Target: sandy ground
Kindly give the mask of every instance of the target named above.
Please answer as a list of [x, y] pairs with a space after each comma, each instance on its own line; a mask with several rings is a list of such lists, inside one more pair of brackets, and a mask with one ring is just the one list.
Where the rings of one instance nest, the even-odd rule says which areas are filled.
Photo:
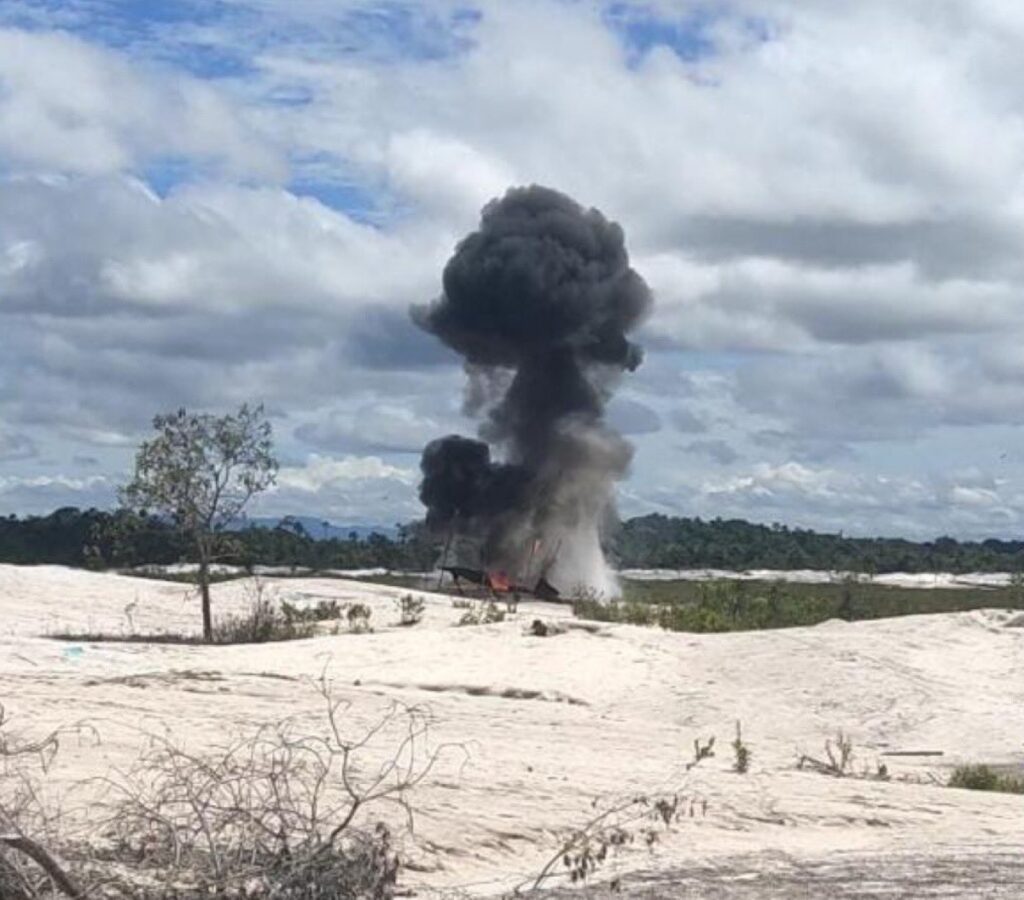
[[[402, 881], [422, 896], [453, 889], [476, 895], [499, 893], [531, 877], [557, 848], [560, 836], [591, 818], [593, 801], [641, 792], [679, 791], [698, 809], [649, 851], [632, 848], [601, 870], [604, 877], [621, 876], [633, 896], [782, 897], [1024, 897], [1024, 797], [948, 789], [931, 782], [962, 761], [1024, 766], [1024, 630], [1019, 613], [986, 611], [725, 635], [672, 634], [649, 628], [607, 625], [540, 638], [526, 633], [533, 618], [572, 623], [564, 606], [524, 602], [515, 616], [498, 625], [453, 627], [462, 613], [447, 597], [425, 594], [427, 614], [415, 628], [397, 627], [399, 590], [334, 579], [267, 580], [268, 593], [300, 604], [326, 599], [371, 605], [375, 633], [328, 635], [290, 643], [226, 647], [65, 643], [45, 636], [66, 630], [111, 631], [198, 630], [198, 604], [183, 585], [48, 567], [0, 566], [0, 696], [15, 731], [28, 736], [84, 718], [99, 730], [101, 742], [65, 740], [51, 776], [56, 789], [131, 763], [146, 733], [167, 729], [191, 747], [211, 746], [263, 722], [289, 716], [318, 729], [320, 705], [307, 680], [327, 671], [355, 726], [372, 721], [392, 698], [428, 706], [436, 720], [433, 740], [463, 744], [469, 756], [451, 752], [414, 796], [415, 832], [403, 839], [412, 866]], [[841, 727], [854, 739], [857, 771], [868, 772], [884, 761], [895, 779], [833, 778], [795, 767], [800, 753], [822, 756], [824, 741]], [[244, 608], [253, 588], [243, 581], [214, 586], [215, 613]], [[754, 755], [750, 774], [734, 774], [729, 745], [738, 719]], [[687, 773], [694, 738], [716, 735], [718, 754]], [[942, 751], [942, 757], [882, 756], [907, 749]]]

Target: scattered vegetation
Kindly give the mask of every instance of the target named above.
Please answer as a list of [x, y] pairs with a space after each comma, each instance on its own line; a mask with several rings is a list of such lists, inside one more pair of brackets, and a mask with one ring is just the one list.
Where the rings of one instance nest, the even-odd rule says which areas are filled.
[[349, 605], [346, 614], [349, 629], [351, 633], [357, 634], [369, 632], [372, 630], [370, 623], [372, 616], [372, 609], [365, 604], [357, 603]]
[[336, 600], [319, 600], [316, 605], [306, 607], [295, 605], [283, 600], [280, 605], [282, 615], [287, 623], [311, 623], [324, 621], [339, 620], [342, 616], [341, 608]]
[[702, 744], [699, 738], [695, 738], [693, 743], [694, 753], [693, 760], [687, 764], [686, 769], [688, 771], [698, 765], [705, 760], [714, 757], [715, 736], [711, 736], [706, 742]]
[[842, 777], [851, 774], [854, 757], [852, 738], [840, 728], [832, 739], [826, 740], [824, 745], [825, 755], [824, 760], [802, 754], [798, 761], [798, 769], [809, 768], [822, 773], [836, 777]]
[[[51, 638], [68, 641], [176, 644], [210, 643], [218, 645], [261, 643], [302, 639], [317, 635], [317, 622], [341, 618], [341, 610], [336, 601], [321, 601], [315, 606], [304, 608], [285, 602], [279, 603], [266, 589], [266, 583], [257, 578], [247, 585], [248, 606], [243, 612], [224, 615], [214, 620], [210, 638], [179, 632], [138, 633], [132, 627], [121, 633], [89, 632], [58, 632], [48, 634]], [[126, 609], [130, 626], [132, 619]]]
[[263, 643], [312, 637], [316, 632], [315, 622], [305, 619], [296, 619], [288, 616], [270, 599], [261, 596], [251, 601], [248, 609], [244, 613], [226, 615], [215, 620], [211, 636], [205, 640], [210, 643], [226, 644]]
[[972, 790], [1024, 794], [1024, 776], [1001, 773], [985, 764], [960, 765], [952, 772], [947, 783], [949, 787], [960, 788]]
[[732, 745], [734, 756], [734, 762], [733, 767], [734, 771], [740, 774], [745, 774], [748, 772], [751, 758], [751, 752], [749, 746], [743, 741], [741, 729], [741, 724], [738, 720], [736, 723], [736, 733]]
[[498, 607], [493, 601], [472, 603], [457, 622], [457, 626], [469, 626], [493, 624], [503, 622], [506, 617], [506, 612]]
[[413, 626], [419, 623], [422, 619], [425, 609], [425, 604], [422, 599], [411, 594], [405, 594], [400, 598], [398, 602], [400, 614], [399, 625], [405, 627]]
[[[226, 745], [197, 755], [164, 736], [151, 736], [131, 770], [100, 780], [104, 798], [92, 805], [87, 839], [74, 839], [67, 821], [45, 817], [38, 778], [21, 762], [52, 759], [58, 748], [55, 734], [36, 744], [0, 743], [0, 896], [7, 900], [39, 900], [61, 894], [75, 898], [99, 896], [120, 900], [194, 900], [201, 898], [263, 898], [277, 900], [393, 899], [400, 866], [390, 827], [371, 818], [384, 805], [398, 805], [411, 828], [413, 812], [408, 794], [426, 778], [451, 745], [430, 746], [430, 715], [422, 708], [395, 704], [371, 727], [350, 734], [346, 705], [335, 697], [324, 678], [316, 685], [325, 706], [321, 729], [301, 727], [290, 718], [266, 725]], [[371, 761], [370, 742], [379, 748], [381, 740], [391, 740], [392, 752], [382, 765]]]
[[[570, 833], [538, 874], [531, 887], [533, 891], [539, 890], [547, 880], [558, 874], [567, 877], [572, 884], [583, 884], [618, 850], [637, 841], [638, 836], [648, 848], [659, 841], [659, 828], [667, 828], [682, 818], [681, 805], [685, 800], [678, 795], [670, 795], [654, 798], [644, 795], [638, 795], [611, 805], [599, 812], [580, 828]], [[613, 891], [618, 884], [612, 883]]]
[[574, 596], [573, 609], [575, 616], [589, 620], [661, 627], [667, 630], [691, 632], [725, 632], [815, 625], [830, 619], [863, 620], [903, 615], [947, 612], [996, 607], [1019, 608], [1022, 604], [1021, 595], [1012, 588], [990, 589], [922, 589], [893, 587], [852, 580], [823, 584], [723, 580], [704, 582], [681, 581], [647, 582], [623, 580], [624, 599], [609, 602], [587, 593]]
[[[574, 884], [585, 884], [612, 855], [624, 847], [638, 843], [649, 848], [657, 844], [663, 832], [683, 819], [707, 816], [708, 799], [697, 795], [677, 793], [639, 794], [610, 801], [595, 799], [591, 805], [598, 811], [589, 820], [566, 835], [530, 886], [531, 891], [539, 891], [549, 879], [561, 875]], [[702, 744], [699, 738], [694, 740], [694, 760], [685, 767], [688, 771], [714, 755], [714, 736]], [[613, 880], [610, 886], [613, 891], [619, 888], [618, 880]]]
[[141, 643], [187, 645], [208, 644], [221, 645], [265, 643], [303, 639], [317, 634], [316, 620], [287, 618], [269, 599], [259, 599], [252, 602], [245, 612], [223, 615], [214, 621], [211, 639], [206, 639], [199, 634], [167, 631], [147, 633], [141, 632], [82, 632], [60, 631], [48, 633], [46, 636], [56, 640], [86, 643]]
[[589, 590], [576, 590], [572, 596], [572, 609], [575, 617], [593, 621], [638, 625], [658, 625], [660, 608], [658, 604], [631, 600], [609, 600]]

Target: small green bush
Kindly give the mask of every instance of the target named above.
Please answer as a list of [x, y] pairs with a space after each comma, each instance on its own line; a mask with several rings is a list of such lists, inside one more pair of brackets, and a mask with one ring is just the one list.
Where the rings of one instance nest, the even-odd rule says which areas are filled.
[[634, 601], [621, 602], [617, 601], [607, 602], [590, 598], [574, 599], [573, 612], [576, 617], [590, 620], [649, 626], [661, 623], [661, 617], [665, 609], [658, 605]]
[[957, 767], [950, 776], [948, 783], [949, 787], [973, 790], [1024, 794], [1024, 777], [1001, 773], [984, 764], [972, 764]]
[[372, 611], [369, 606], [362, 604], [352, 604], [348, 609], [346, 615], [350, 632], [358, 634], [370, 631], [370, 620], [372, 616]]
[[738, 720], [736, 723], [736, 735], [732, 745], [734, 753], [734, 771], [740, 774], [746, 774], [749, 769], [751, 754], [749, 747], [742, 739], [741, 724]]
[[295, 605], [283, 600], [281, 606], [281, 612], [287, 622], [292, 623], [303, 623], [341, 619], [341, 609], [336, 600], [320, 600], [315, 606], [307, 607]]
[[506, 612], [502, 610], [491, 600], [486, 603], [474, 604], [457, 622], [457, 626], [467, 626], [493, 624], [503, 622], [506, 616]]
[[422, 619], [425, 608], [425, 604], [423, 600], [410, 594], [406, 594], [400, 598], [399, 602], [400, 616], [399, 625], [406, 627], [413, 626], [419, 623]]
[[265, 597], [259, 596], [251, 604], [246, 612], [222, 617], [214, 622], [212, 633], [212, 643], [219, 644], [260, 643], [312, 637], [316, 633], [315, 625], [310, 622], [297, 622], [289, 619], [278, 610], [274, 603]]
[[[786, 586], [776, 583], [751, 585], [746, 582], [720, 580], [681, 587], [686, 595], [675, 598], [666, 593], [667, 587], [657, 590], [645, 585], [640, 599], [628, 598], [624, 601], [603, 602], [591, 594], [581, 593], [574, 597], [573, 611], [577, 617], [591, 620], [641, 625], [657, 625], [667, 630], [689, 632], [720, 632], [813, 625], [835, 616], [838, 603], [829, 598], [793, 592]], [[626, 593], [637, 592], [635, 585]]]

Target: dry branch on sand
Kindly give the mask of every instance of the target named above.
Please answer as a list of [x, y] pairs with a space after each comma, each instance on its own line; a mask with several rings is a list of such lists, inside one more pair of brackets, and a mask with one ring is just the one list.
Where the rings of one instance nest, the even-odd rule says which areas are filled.
[[36, 773], [46, 773], [59, 750], [61, 737], [69, 733], [96, 737], [95, 731], [83, 723], [50, 732], [39, 740], [17, 741], [4, 729], [9, 723], [5, 707], [0, 703], [0, 897], [4, 900], [33, 900], [50, 887], [68, 897], [86, 897], [76, 881], [49, 851], [42, 841], [53, 836], [54, 825], [39, 794]]
[[[650, 848], [659, 842], [662, 831], [685, 818], [694, 818], [699, 809], [701, 817], [706, 815], [708, 806], [706, 798], [674, 793], [636, 794], [617, 799], [597, 798], [591, 803], [596, 813], [580, 826], [568, 832], [531, 882], [519, 885], [514, 893], [531, 894], [541, 890], [548, 881], [558, 876], [567, 877], [572, 884], [584, 884], [618, 850], [637, 841]], [[685, 765], [686, 773], [713, 756], [714, 736], [705, 743], [694, 740], [694, 759]], [[610, 887], [617, 889], [619, 881], [613, 880]]]
[[841, 729], [836, 732], [834, 740], [830, 739], [825, 741], [824, 747], [827, 760], [822, 760], [803, 753], [799, 758], [797, 767], [801, 769], [806, 768], [837, 777], [843, 777], [850, 772], [854, 757], [852, 738]]
[[[324, 722], [319, 732], [288, 719], [262, 726], [251, 734], [213, 751], [194, 754], [167, 736], [150, 736], [133, 768], [96, 781], [108, 798], [94, 805], [93, 839], [87, 844], [61, 841], [58, 830], [46, 829], [47, 839], [32, 837], [27, 808], [1, 806], [0, 897], [27, 900], [63, 894], [73, 897], [159, 898], [242, 897], [282, 900], [337, 900], [356, 896], [381, 900], [393, 897], [400, 862], [389, 827], [382, 822], [368, 826], [364, 813], [388, 803], [397, 806], [411, 829], [412, 811], [407, 794], [426, 779], [450, 745], [431, 746], [429, 712], [421, 707], [393, 703], [374, 723], [352, 735], [345, 702], [336, 698], [324, 677], [315, 684], [324, 704]], [[383, 746], [389, 748], [382, 763], [376, 762]], [[49, 738], [38, 747], [54, 746]]]

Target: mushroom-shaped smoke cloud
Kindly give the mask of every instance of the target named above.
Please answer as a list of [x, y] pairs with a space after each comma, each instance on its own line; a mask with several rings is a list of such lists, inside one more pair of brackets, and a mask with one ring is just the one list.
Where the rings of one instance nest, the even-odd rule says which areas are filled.
[[431, 442], [423, 452], [421, 496], [429, 525], [479, 537], [480, 564], [528, 581], [542, 575], [563, 592], [583, 584], [611, 596], [617, 589], [601, 550], [600, 530], [612, 508], [614, 482], [624, 476], [632, 455], [632, 447], [604, 421], [604, 408], [621, 373], [639, 366], [643, 353], [626, 338], [650, 309], [651, 294], [643, 279], [630, 267], [621, 228], [594, 209], [586, 210], [568, 197], [545, 187], [514, 188], [484, 208], [480, 227], [460, 243], [443, 272], [443, 293], [432, 305], [413, 307], [414, 320], [464, 357], [469, 380], [466, 409], [482, 418], [479, 441], [452, 435]]

